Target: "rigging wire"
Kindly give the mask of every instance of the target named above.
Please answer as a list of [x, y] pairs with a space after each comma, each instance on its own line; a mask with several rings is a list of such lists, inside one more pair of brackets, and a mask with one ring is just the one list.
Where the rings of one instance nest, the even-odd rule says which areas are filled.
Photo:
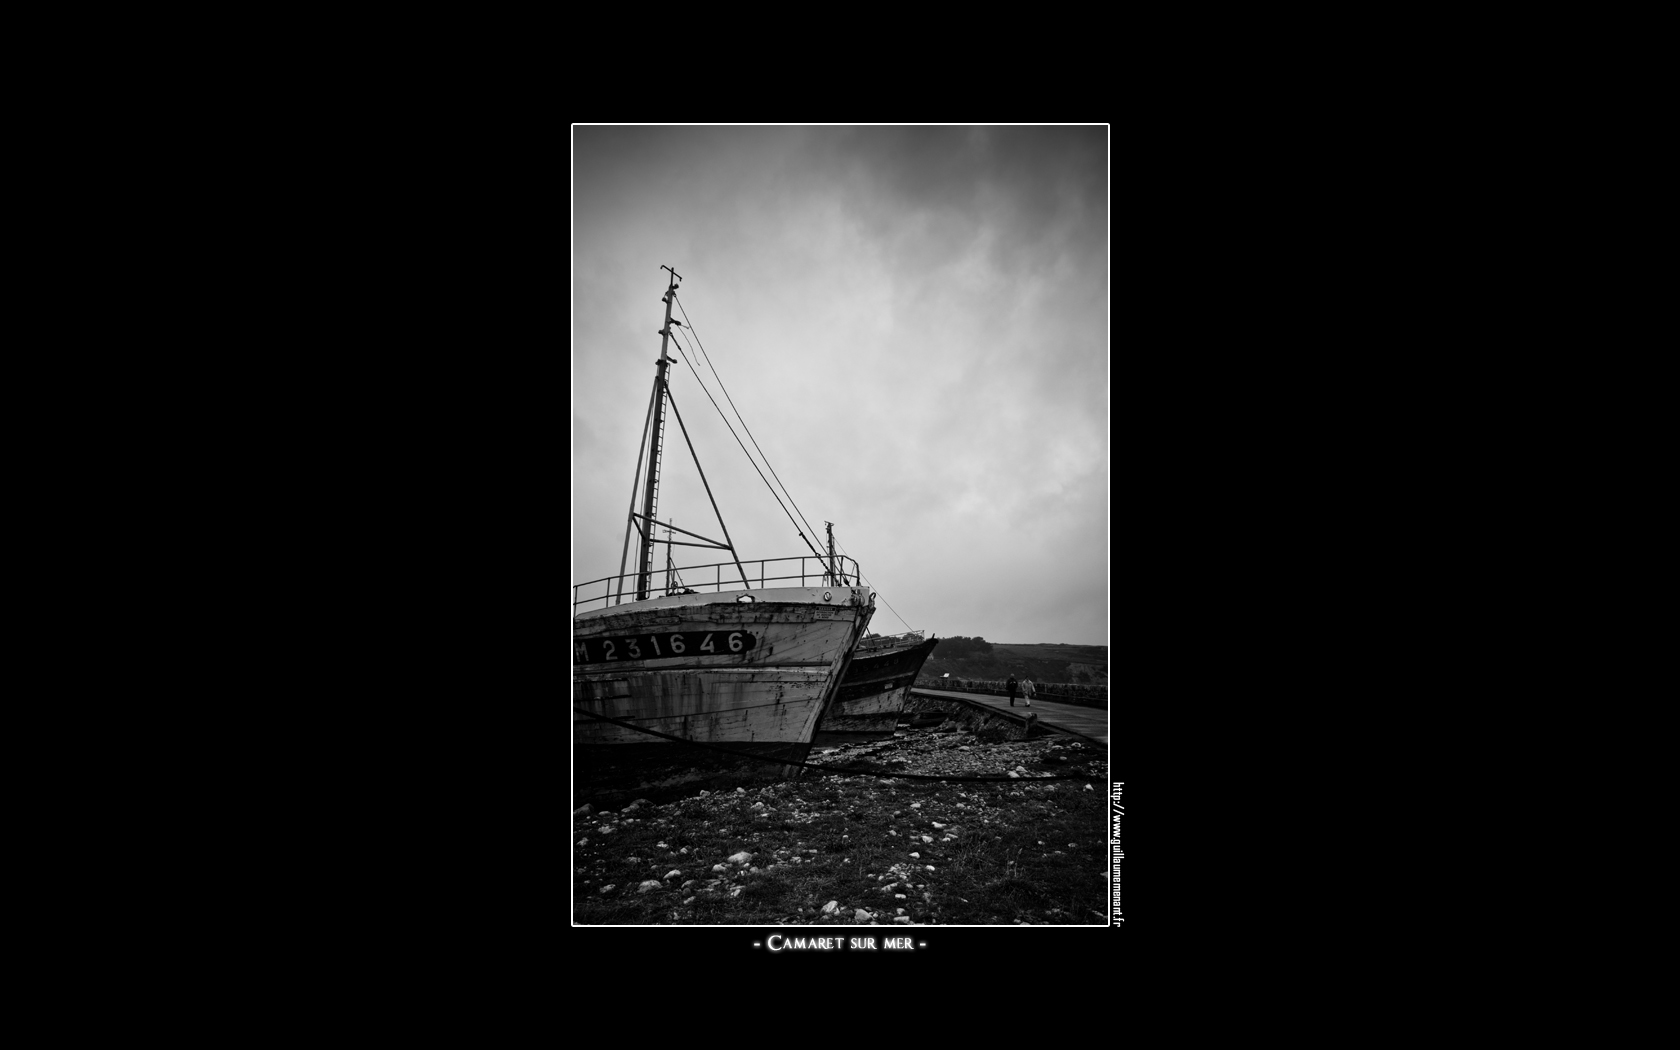
[[[703, 342], [698, 335], [693, 326], [691, 320], [686, 313], [686, 309], [677, 295], [673, 291], [673, 297], [683, 317], [681, 327], [686, 328], [695, 341], [696, 345], [700, 351], [700, 355], [714, 376], [719, 386], [720, 391], [724, 393], [726, 399], [735, 413], [738, 421], [742, 423], [742, 428], [763, 460], [765, 466], [770, 470], [771, 474], [782, 488], [782, 492], [786, 495], [788, 504], [792, 504], [795, 510], [804, 522], [806, 528], [815, 536], [816, 530], [805, 517], [802, 510], [798, 508], [796, 502], [786, 488], [774, 470], [773, 466], [769, 462], [767, 455], [764, 454], [755, 437], [751, 434], [750, 429], [739, 412], [738, 406], [733, 402], [732, 397], [728, 394], [726, 386], [710, 360], [709, 356], [704, 349]], [[729, 423], [727, 417], [721, 412], [721, 407], [717, 405], [715, 399], [711, 397], [710, 391], [706, 387], [697, 369], [689, 359], [693, 354], [691, 350], [687, 355], [683, 356], [683, 361], [690, 369], [694, 373], [695, 377], [700, 383], [702, 388], [707, 394], [723, 419], [726, 425], [730, 429], [732, 436], [735, 436], [733, 428]], [[899, 618], [907, 630], [915, 630], [896, 610], [883, 596], [881, 600], [885, 604], [895, 617]], [[836, 546], [839, 547], [841, 554], [853, 562], [854, 566], [857, 565], [857, 561], [848, 554], [838, 540], [836, 540]], [[819, 558], [823, 557], [822, 553], [816, 551], [815, 547], [802, 531], [799, 533], [801, 537], [814, 552], [817, 553]], [[680, 351], [684, 348], [681, 340], [676, 339], [677, 333], [673, 326], [672, 334], [673, 340], [678, 346]], [[776, 497], [779, 505], [781, 504], [781, 498], [776, 496], [775, 490], [772, 486], [771, 490], [773, 497]], [[748, 457], [757, 471], [757, 463], [752, 458], [749, 452]], [[737, 441], [746, 453], [745, 445], [740, 442], [740, 438], [736, 436]], [[868, 583], [867, 578], [862, 576], [859, 572], [860, 579], [863, 579], [865, 583]], [[798, 532], [799, 521], [793, 521]], [[786, 506], [783, 506], [784, 514], [788, 513]], [[760, 476], [763, 480], [763, 471], [758, 471]], [[765, 482], [768, 488], [770, 483], [766, 478]], [[794, 520], [789, 513], [790, 521]], [[873, 584], [869, 584], [873, 590]], [[880, 596], [877, 589], [877, 596]]]
[[653, 415], [654, 401], [659, 395], [659, 388], [657, 382], [650, 398], [644, 424], [644, 430], [639, 447], [636, 471], [634, 475], [623, 548], [621, 552], [621, 561], [618, 582], [618, 603], [622, 603], [623, 583], [631, 525], [635, 524], [635, 503], [637, 492], [640, 486], [643, 457], [649, 448], [648, 441]]
[[[713, 404], [715, 409], [718, 411], [726, 426], [730, 431], [731, 435], [736, 439], [738, 444], [743, 450], [759, 475], [771, 492], [773, 496], [789, 518], [791, 523], [795, 524], [796, 532], [807, 544], [807, 545], [820, 560], [823, 556], [814, 546], [804, 533], [799, 531], [799, 522], [793, 518], [793, 514], [789, 513], [786, 506], [782, 504], [781, 498], [777, 495], [774, 487], [770, 485], [769, 479], [765, 479], [762, 471], [758, 469], [757, 463], [747, 451], [745, 445], [735, 433], [733, 428], [729, 423], [726, 415], [722, 414], [721, 407], [717, 403], [704, 383], [700, 375], [686, 355], [681, 354], [682, 349], [680, 340], [673, 338], [673, 343], [677, 344], [679, 353], [684, 363], [688, 366], [695, 376], [700, 385], [702, 390], [707, 394], [708, 398]], [[746, 427], [743, 420], [743, 428]], [[721, 379], [719, 381], [721, 388]], [[791, 495], [789, 499], [791, 503]]]
[[[903, 623], [907, 630], [914, 630], [910, 623], [901, 616], [896, 611], [874, 585], [867, 580], [860, 572], [859, 576], [892, 612]], [[858, 564], [855, 558], [850, 556], [838, 539], [836, 539], [836, 546], [844, 556], [853, 561], [854, 566]]]
[[668, 596], [678, 587], [686, 587], [680, 576], [680, 571], [675, 565], [674, 560], [673, 549], [669, 544], [674, 524], [674, 516], [667, 527], [667, 581], [666, 588]]
[[[799, 516], [800, 522], [795, 522], [797, 531], [799, 523], [802, 522], [806, 530], [813, 536], [817, 534], [817, 531], [803, 512], [797, 505], [790, 492], [786, 489], [785, 484], [781, 482], [779, 476], [774, 470], [773, 466], [769, 463], [767, 455], [764, 454], [755, 437], [750, 433], [750, 429], [739, 412], [738, 407], [734, 403], [731, 396], [728, 394], [726, 386], [721, 379], [703, 346], [703, 342], [700, 338], [690, 322], [684, 306], [678, 297], [677, 304], [680, 312], [682, 312], [684, 319], [683, 327], [687, 327], [695, 340], [696, 344], [700, 351], [700, 355], [714, 376], [721, 390], [725, 395], [726, 399], [735, 413], [738, 421], [742, 423], [742, 429], [746, 432], [749, 439], [763, 460], [765, 467], [769, 469], [777, 484], [781, 486], [782, 492], [787, 498], [787, 502], [793, 506], [794, 510]], [[698, 379], [698, 372], [691, 363], [685, 361], [691, 369], [695, 371]], [[807, 540], [808, 545], [811, 545], [809, 540]], [[721, 416], [721, 407], [719, 410]]]
[[[811, 534], [815, 535], [817, 531], [805, 517], [802, 510], [799, 509], [790, 492], [786, 489], [785, 484], [781, 482], [779, 477], [769, 463], [767, 456], [763, 453], [755, 438], [751, 433], [733, 400], [728, 394], [726, 387], [715, 369], [715, 366], [710, 362], [709, 355], [704, 350], [703, 343], [693, 327], [680, 298], [673, 293], [673, 297], [675, 300], [679, 309], [683, 316], [683, 327], [686, 327], [693, 336], [701, 352], [701, 356], [716, 379], [721, 390], [725, 395], [726, 399], [730, 404], [748, 437], [753, 443], [754, 448], [758, 450], [760, 456], [763, 460], [766, 467], [770, 469], [771, 475], [776, 478], [777, 483], [781, 485], [783, 494], [787, 496], [788, 503], [793, 505], [795, 510], [799, 513], [800, 520], [804, 522], [805, 527]], [[689, 367], [694, 371], [694, 366], [690, 363]], [[699, 374], [695, 369], [697, 379]], [[809, 546], [810, 540], [806, 540]], [[721, 407], [719, 410], [721, 416]], [[727, 425], [727, 419], [725, 421]]]

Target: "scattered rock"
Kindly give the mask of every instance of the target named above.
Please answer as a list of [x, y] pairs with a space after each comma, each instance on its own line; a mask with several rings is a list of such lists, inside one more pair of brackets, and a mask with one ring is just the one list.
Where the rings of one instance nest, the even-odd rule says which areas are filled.
[[593, 812], [593, 805], [587, 803], [582, 806], [574, 810], [573, 815], [574, 817], [586, 815]]
[[602, 894], [612, 893], [616, 888], [615, 884], [609, 884], [602, 887], [599, 892]]
[[658, 889], [662, 888], [662, 884], [657, 880], [647, 880], [639, 884], [638, 888], [638, 892], [646, 892], [653, 889]]
[[[917, 852], [906, 854], [906, 861], [884, 868], [887, 874], [879, 876], [884, 897], [900, 886], [884, 886], [896, 876], [907, 880], [935, 873], [935, 866], [919, 852], [923, 845], [948, 844], [966, 843], [975, 838], [991, 846], [994, 833], [1025, 818], [1026, 825], [1018, 830], [1030, 832], [1034, 817], [1025, 812], [1003, 817], [999, 827], [986, 827], [995, 807], [1031, 806], [1034, 799], [1052, 800], [1051, 794], [1040, 794], [1047, 785], [1018, 785], [1013, 789], [997, 783], [979, 789], [976, 795], [958, 789], [953, 798], [930, 797], [914, 802], [902, 797], [906, 792], [890, 790], [899, 782], [890, 777], [845, 779], [838, 782], [846, 786], [835, 795], [798, 797], [806, 793], [804, 784], [781, 784], [768, 788], [705, 790], [691, 788], [700, 799], [714, 798], [712, 805], [699, 805], [694, 795], [668, 806], [656, 805], [644, 798], [625, 804], [617, 821], [610, 812], [581, 807], [575, 827], [587, 834], [574, 841], [580, 850], [588, 846], [588, 862], [580, 851], [575, 862], [591, 865], [578, 870], [577, 875], [593, 874], [598, 878], [613, 869], [594, 865], [598, 858], [603, 865], [615, 863], [614, 848], [606, 837], [616, 830], [629, 831], [634, 839], [637, 831], [677, 835], [681, 826], [692, 818], [697, 831], [707, 836], [702, 846], [682, 846], [680, 854], [663, 841], [654, 852], [667, 854], [663, 857], [635, 858], [631, 863], [644, 866], [643, 879], [662, 876], [664, 888], [678, 883], [683, 894], [704, 893], [713, 901], [726, 892], [739, 896], [741, 883], [751, 883], [750, 873], [760, 870], [754, 864], [757, 856], [766, 856], [766, 868], [780, 869], [785, 864], [813, 862], [813, 871], [800, 873], [808, 877], [820, 874], [842, 874], [823, 870], [827, 864], [816, 851], [785, 849], [791, 836], [753, 834], [767, 829], [766, 817], [776, 818], [776, 809], [768, 804], [773, 799], [786, 799], [787, 819], [796, 823], [815, 823], [830, 820], [840, 823], [882, 813], [881, 804], [904, 806], [904, 810], [890, 811], [909, 825], [903, 832], [891, 827], [889, 837], [900, 837]], [[896, 753], [909, 759], [907, 771], [938, 776], [974, 775], [1018, 779], [1051, 775], [1027, 769], [1024, 759], [1055, 760], [1065, 750], [1070, 757], [1087, 758], [1077, 749], [1058, 744], [1038, 745], [1028, 741], [1002, 746], [968, 737], [951, 735], [938, 738], [915, 729], [896, 743]], [[711, 866], [703, 865], [702, 854], [715, 855], [716, 845], [725, 845], [733, 837], [740, 851]], [[689, 859], [711, 879], [684, 879], [684, 869], [673, 867], [661, 874], [657, 868]], [[859, 922], [889, 922], [890, 907], [872, 915], [870, 908], [854, 905], [854, 919]], [[933, 819], [933, 809], [950, 815], [952, 807], [963, 810], [963, 819], [975, 822], [962, 828]], [[832, 827], [836, 839], [864, 849], [872, 832], [860, 830], [860, 843], [852, 844], [841, 827]], [[885, 750], [878, 745], [871, 748], [840, 747], [838, 755], [879, 753]], [[652, 915], [679, 914], [655, 899]], [[918, 924], [939, 921], [930, 913], [918, 919], [906, 917], [907, 923]], [[845, 921], [836, 901], [836, 910], [827, 912], [830, 921]], [[588, 882], [574, 882], [580, 895], [593, 891]], [[747, 809], [726, 804], [725, 796], [747, 802]], [[1064, 846], [1077, 857], [1080, 844], [1070, 841]], [[920, 830], [913, 826], [921, 816], [930, 819]], [[1063, 790], [1079, 790], [1077, 781], [1065, 785]], [[749, 825], [740, 824], [741, 814], [748, 815]], [[610, 894], [617, 886], [592, 892]], [[853, 783], [872, 790], [853, 791]], [[817, 909], [808, 906], [803, 913], [811, 916]], [[850, 869], [851, 857], [838, 862]], [[1040, 840], [1041, 852], [1052, 848]], [[1094, 781], [1082, 787], [1094, 792]], [[753, 852], [743, 848], [751, 841]], [[874, 788], [888, 789], [876, 795]], [[811, 884], [820, 887], [825, 878]], [[876, 873], [865, 876], [876, 881]], [[1052, 918], [1040, 921], [1067, 921]], [[806, 855], [794, 858], [789, 853]]]
[[911, 920], [908, 916], [902, 915], [898, 915], [892, 920], [896, 924], [910, 924]]
[[825, 904], [821, 910], [823, 914], [832, 915], [838, 911], [839, 906], [837, 901], [831, 900]]

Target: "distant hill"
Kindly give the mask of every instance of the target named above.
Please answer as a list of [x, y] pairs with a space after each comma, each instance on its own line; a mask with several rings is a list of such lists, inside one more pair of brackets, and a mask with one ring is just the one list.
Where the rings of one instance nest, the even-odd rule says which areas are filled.
[[922, 667], [922, 677], [937, 677], [947, 673], [955, 677], [1001, 679], [1012, 674], [1039, 682], [1070, 682], [1107, 683], [1108, 646], [1056, 644], [992, 643], [980, 638], [958, 637], [940, 640]]

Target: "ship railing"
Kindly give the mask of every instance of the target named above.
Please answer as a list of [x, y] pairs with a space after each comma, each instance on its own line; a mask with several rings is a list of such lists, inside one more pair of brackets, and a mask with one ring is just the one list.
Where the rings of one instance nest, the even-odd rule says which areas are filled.
[[[729, 589], [760, 589], [773, 585], [792, 586], [791, 581], [798, 581], [796, 586], [861, 586], [857, 561], [848, 557], [836, 556], [831, 567], [829, 559], [807, 555], [739, 562], [723, 562], [674, 568], [680, 582], [672, 579], [673, 570], [655, 569], [646, 574], [635, 572], [588, 581], [574, 586], [574, 613], [636, 601], [641, 579], [646, 578], [648, 598], [693, 593], [714, 593]], [[694, 582], [706, 567], [714, 570], [714, 580]], [[747, 576], [747, 585], [743, 588], [742, 573]]]

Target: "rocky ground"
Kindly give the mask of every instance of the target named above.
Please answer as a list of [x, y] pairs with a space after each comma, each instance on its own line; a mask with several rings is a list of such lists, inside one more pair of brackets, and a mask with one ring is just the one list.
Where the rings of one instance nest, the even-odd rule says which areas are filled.
[[1104, 757], [1101, 749], [1076, 738], [1050, 733], [1016, 741], [969, 731], [953, 721], [926, 731], [901, 730], [894, 737], [878, 741], [844, 744], [814, 751], [810, 762], [817, 764], [850, 767], [860, 763], [879, 763], [903, 773], [923, 775], [1045, 777], [1071, 774]]
[[[1053, 923], [1104, 924], [1107, 880], [1105, 753], [1095, 744], [1053, 733], [1015, 740], [993, 723], [974, 728], [951, 721], [935, 727], [902, 729], [891, 738], [845, 743], [812, 751], [811, 763], [871, 772], [842, 774], [815, 772], [756, 786], [693, 787], [660, 803], [640, 797], [616, 810], [584, 806], [573, 815], [573, 921], [589, 924], [769, 924], [804, 922], [877, 925]], [[914, 781], [911, 774], [945, 778]]]

